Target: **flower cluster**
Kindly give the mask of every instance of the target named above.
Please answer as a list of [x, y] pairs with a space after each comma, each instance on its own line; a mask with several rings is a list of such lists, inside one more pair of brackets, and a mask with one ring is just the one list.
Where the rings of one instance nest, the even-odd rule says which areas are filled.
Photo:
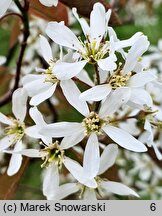
[[[35, 71], [22, 77], [21, 82], [23, 87], [18, 89], [13, 93], [12, 100], [12, 111], [15, 117], [8, 117], [0, 112], [0, 121], [3, 125], [2, 137], [0, 141], [0, 152], [12, 154], [7, 172], [8, 175], [14, 175], [20, 168], [23, 155], [29, 157], [42, 159], [43, 179], [43, 194], [49, 199], [62, 199], [71, 194], [78, 193], [80, 199], [89, 199], [106, 198], [112, 193], [126, 196], [130, 195], [138, 197], [137, 193], [127, 186], [119, 182], [113, 181], [103, 177], [105, 172], [114, 165], [115, 161], [120, 165], [120, 160], [126, 160], [125, 156], [121, 154], [121, 151], [126, 151], [132, 155], [139, 155], [134, 159], [135, 167], [139, 162], [139, 157], [146, 156], [148, 147], [153, 148], [158, 159], [162, 160], [162, 155], [159, 149], [159, 137], [161, 137], [162, 126], [161, 105], [158, 100], [154, 87], [160, 88], [159, 73], [155, 73], [152, 69], [148, 69], [150, 58], [155, 59], [154, 55], [143, 57], [141, 56], [149, 49], [149, 42], [147, 36], [140, 32], [135, 33], [131, 38], [124, 40], [119, 40], [113, 28], [108, 25], [111, 14], [111, 10], [106, 11], [102, 4], [96, 2], [90, 15], [90, 22], [88, 23], [84, 18], [80, 18], [75, 7], [72, 10], [73, 14], [81, 26], [83, 33], [82, 37], [78, 37], [62, 22], [49, 22], [45, 30], [47, 37], [40, 35], [39, 40], [40, 53], [43, 61], [42, 68], [37, 67]], [[64, 121], [55, 122], [47, 124], [39, 108], [44, 101], [50, 101], [58, 90], [62, 92], [67, 101], [75, 110], [81, 114], [80, 122], [72, 122]], [[53, 54], [53, 50], [49, 42], [49, 38], [56, 44], [60, 46], [60, 55]], [[1, 1], [0, 6], [4, 4], [4, 10], [0, 12], [0, 16], [4, 15], [11, 1]], [[39, 1], [46, 6], [56, 5], [57, 1]], [[25, 120], [28, 107], [30, 117], [34, 124]], [[64, 182], [62, 185], [61, 178], [64, 174]], [[71, 174], [70, 178], [66, 175], [67, 171]], [[123, 177], [120, 172], [121, 179], [127, 184]], [[139, 188], [145, 187], [139, 182]], [[93, 68], [88, 72], [87, 67]], [[73, 150], [76, 154], [73, 157]], [[36, 144], [31, 146], [31, 142]], [[145, 168], [141, 167], [141, 171]]]

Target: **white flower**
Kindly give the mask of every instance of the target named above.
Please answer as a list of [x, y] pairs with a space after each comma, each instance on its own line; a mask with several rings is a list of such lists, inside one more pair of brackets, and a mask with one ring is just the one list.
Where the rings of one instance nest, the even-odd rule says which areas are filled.
[[[13, 151], [14, 155], [19, 154], [26, 155], [24, 156], [35, 158], [41, 158], [45, 161], [44, 162], [41, 166], [43, 168], [45, 167], [46, 169], [43, 174], [43, 193], [47, 198], [49, 200], [57, 199], [61, 199], [69, 195], [70, 194], [75, 193], [78, 189], [78, 187], [74, 184], [65, 184], [61, 186], [59, 186], [59, 171], [62, 167], [62, 164], [64, 164], [64, 152], [66, 149], [72, 147], [69, 145], [68, 147], [64, 141], [59, 144], [59, 141], [56, 140], [56, 141], [52, 143], [52, 139], [51, 142], [45, 144], [41, 144], [44, 145], [44, 149], [39, 150], [35, 149], [26, 149], [19, 151]], [[63, 189], [67, 188], [66, 189], [66, 190]]]
[[[74, 50], [78, 53], [79, 58], [82, 69], [86, 63], [98, 64], [99, 67], [104, 70], [116, 70], [116, 63], [115, 63], [117, 59], [115, 53], [116, 50], [121, 52], [122, 48], [130, 46], [141, 36], [141, 33], [136, 33], [132, 38], [120, 42], [117, 38], [113, 31], [109, 31], [109, 35], [110, 41], [106, 41], [106, 38], [108, 30], [108, 22], [110, 18], [111, 10], [108, 10], [106, 13], [104, 6], [100, 3], [95, 3], [92, 11], [90, 17], [90, 26], [84, 18], [79, 18], [75, 7], [72, 9], [74, 15], [79, 22], [81, 26], [86, 39], [84, 42], [77, 38], [73, 32], [69, 28], [65, 26], [63, 22], [58, 23], [56, 22], [50, 22], [47, 27], [46, 32], [49, 37], [56, 43], [62, 46], [64, 46]], [[67, 71], [66, 68], [62, 68], [62, 70], [60, 73], [60, 77], [64, 77], [65, 72]], [[79, 72], [77, 71], [74, 73], [76, 74]]]
[[154, 150], [156, 155], [159, 160], [162, 160], [162, 154], [158, 148], [154, 140], [154, 137], [153, 130], [152, 126], [154, 126], [158, 128], [158, 126], [160, 130], [161, 129], [162, 123], [162, 122], [156, 122], [158, 123], [150, 121], [146, 117], [144, 127], [145, 131], [142, 134], [139, 139], [143, 142], [144, 142], [145, 144], [146, 142], [149, 147], [153, 147]]
[[[13, 94], [12, 101], [12, 111], [15, 116], [15, 118], [10, 118], [1, 113], [0, 114], [0, 122], [6, 125], [8, 125], [4, 130], [4, 136], [0, 141], [0, 151], [4, 151], [8, 149], [10, 146], [15, 145], [13, 149], [17, 151], [22, 149], [23, 148], [22, 139], [24, 136], [26, 132], [24, 121], [26, 114], [26, 107], [27, 95], [25, 90], [21, 88], [16, 90]], [[12, 155], [7, 173], [8, 175], [12, 175], [16, 173], [19, 169], [21, 165], [22, 159], [21, 155]]]
[[41, 4], [43, 4], [45, 6], [49, 7], [53, 6], [57, 6], [58, 2], [58, 0], [39, 0]]
[[[45, 70], [46, 69], [38, 69], [43, 73], [37, 75], [33, 74], [27, 75], [23, 78], [22, 83], [23, 81], [23, 87], [27, 90], [28, 94], [31, 98], [30, 103], [30, 105], [36, 106], [52, 96], [55, 91], [57, 85], [60, 84], [60, 86], [65, 96], [69, 103], [77, 109], [79, 109], [79, 107], [85, 107], [86, 103], [79, 100], [80, 91], [79, 90], [74, 82], [70, 78], [76, 75], [72, 75], [72, 73], [76, 71], [79, 70], [80, 72], [80, 65], [78, 65], [78, 62], [71, 63], [63, 62], [67, 70], [66, 72], [67, 76], [66, 79], [65, 80], [59, 79], [58, 73], [61, 71], [61, 67], [58, 64], [58, 62], [55, 63], [55, 61], [52, 56], [52, 51], [50, 46], [46, 38], [42, 36], [40, 36], [40, 45], [43, 57], [49, 65], [49, 68]], [[82, 71], [83, 75], [79, 77], [78, 75], [78, 79], [84, 80], [84, 82], [89, 84], [90, 82], [90, 78], [86, 75], [86, 72]], [[71, 73], [70, 77], [67, 77], [69, 76], [67, 72]], [[75, 71], [73, 69], [73, 67], [75, 67]], [[85, 115], [84, 111], [82, 114]], [[67, 58], [67, 56], [64, 57]]]
[[116, 112], [121, 106], [127, 102], [130, 96], [130, 92], [129, 88], [119, 88], [110, 95], [102, 104], [98, 113], [94, 112], [95, 111], [89, 112], [88, 105], [84, 107], [80, 107], [81, 113], [85, 113], [85, 117], [81, 123], [73, 122], [61, 122], [50, 124], [40, 130], [40, 133], [45, 136], [58, 137], [64, 137], [67, 145], [73, 143], [73, 146], [81, 141], [84, 137], [93, 133], [99, 135], [103, 135], [105, 132], [110, 138], [121, 146], [129, 150], [137, 152], [143, 152], [147, 150], [144, 144], [143, 144], [125, 131], [119, 128], [113, 126], [113, 121], [112, 114]]
[[96, 200], [96, 196], [98, 193], [100, 197], [104, 197], [107, 193], [114, 193], [120, 195], [133, 195], [138, 197], [138, 194], [128, 187], [120, 183], [112, 181], [110, 181], [100, 178], [99, 175], [103, 174], [107, 169], [111, 167], [114, 163], [118, 153], [118, 150], [117, 145], [113, 144], [109, 144], [104, 150], [100, 158], [99, 149], [97, 137], [95, 134], [91, 134], [88, 140], [85, 150], [83, 162], [83, 168], [80, 164], [73, 160], [69, 158], [65, 157], [65, 159], [64, 163], [66, 167], [70, 172], [78, 181], [80, 184], [76, 183], [76, 186], [78, 186], [78, 189], [81, 189], [81, 194], [83, 197], [83, 199]]
[[[86, 38], [86, 42], [81, 42], [69, 28], [65, 26], [63, 22], [58, 23], [56, 22], [50, 22], [47, 27], [46, 32], [49, 37], [56, 43], [62, 46], [64, 46], [74, 50], [78, 52], [80, 55], [81, 60], [79, 62], [82, 67], [81, 69], [84, 67], [87, 62], [95, 63], [97, 62], [100, 67], [104, 67], [105, 69], [105, 64], [108, 68], [106, 69], [112, 70], [116, 68], [116, 63], [115, 65], [116, 57], [112, 49], [110, 53], [110, 49], [111, 45], [107, 40], [106, 42], [102, 42], [102, 41], [107, 33], [107, 27], [109, 19], [111, 14], [111, 10], [108, 10], [108, 12], [106, 12], [104, 6], [99, 3], [95, 3], [94, 6], [90, 16], [90, 27], [84, 18], [79, 18], [79, 17], [77, 13], [76, 8], [73, 8], [73, 13], [77, 19], [80, 23], [83, 31]], [[63, 73], [62, 77], [64, 75], [63, 71], [66, 71], [66, 67], [62, 72]], [[109, 54], [109, 56], [105, 58], [106, 54]], [[75, 75], [78, 73], [76, 70]]]
[[[14, 152], [16, 152], [20, 151], [26, 147], [23, 140], [25, 135], [32, 137], [32, 138], [41, 139], [46, 143], [47, 143], [53, 140], [49, 137], [45, 137], [38, 133], [38, 132], [41, 128], [41, 126], [46, 126], [46, 125], [40, 112], [35, 108], [30, 109], [30, 114], [34, 121], [35, 121], [36, 125], [30, 127], [26, 127], [24, 121], [26, 114], [26, 110], [27, 94], [25, 89], [21, 88], [19, 88], [13, 93], [12, 102], [12, 111], [15, 116], [15, 118], [11, 118], [4, 115], [4, 114], [0, 113], [0, 120], [3, 124], [8, 125], [4, 130], [4, 134], [2, 139], [0, 141], [0, 151], [12, 154], [11, 158], [7, 172], [7, 174], [11, 176], [18, 172], [19, 169], [21, 165], [22, 159], [22, 155], [20, 154], [14, 154]], [[10, 148], [13, 147], [14, 145], [14, 148]]]
[[147, 91], [142, 88], [148, 83], [156, 79], [156, 76], [150, 72], [145, 71], [141, 71], [142, 69], [139, 60], [140, 59], [142, 54], [148, 49], [149, 44], [148, 40], [146, 36], [141, 36], [134, 44], [129, 51], [126, 57], [124, 65], [122, 69], [120, 64], [119, 68], [115, 71], [111, 72], [106, 81], [107, 83], [93, 87], [84, 92], [80, 95], [80, 99], [82, 100], [91, 101], [99, 101], [103, 99], [109, 95], [112, 90], [116, 90], [116, 89], [124, 87], [128, 87], [131, 92], [128, 102], [129, 105], [134, 106], [140, 108], [144, 105], [152, 106], [152, 101], [151, 97]]

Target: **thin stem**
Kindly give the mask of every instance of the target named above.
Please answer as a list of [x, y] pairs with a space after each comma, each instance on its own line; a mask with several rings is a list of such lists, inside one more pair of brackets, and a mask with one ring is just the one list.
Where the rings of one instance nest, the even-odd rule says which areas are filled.
[[97, 64], [93, 65], [95, 66], [96, 78], [96, 84], [99, 85], [100, 83], [100, 77], [98, 68]]
[[6, 104], [11, 100], [13, 92], [19, 87], [19, 84], [21, 72], [21, 68], [25, 51], [25, 50], [27, 46], [27, 40], [30, 34], [29, 29], [28, 11], [29, 7], [23, 8], [18, 0], [15, 0], [15, 3], [21, 12], [23, 14], [18, 16], [21, 17], [22, 20], [24, 25], [23, 34], [23, 40], [21, 44], [21, 47], [19, 57], [17, 63], [16, 73], [14, 85], [12, 90], [9, 91], [4, 95], [0, 98], [0, 106], [2, 106]]
[[[98, 66], [97, 64], [94, 65], [96, 74], [96, 79], [95, 83], [96, 85], [100, 85], [100, 77], [99, 73]], [[95, 103], [95, 112], [98, 112], [100, 105], [100, 101], [96, 102]]]
[[16, 16], [22, 20], [23, 22], [23, 16], [17, 13], [13, 12], [9, 13], [8, 13], [4, 15], [4, 16], [0, 18], [0, 22], [4, 19], [8, 17], [9, 16]]

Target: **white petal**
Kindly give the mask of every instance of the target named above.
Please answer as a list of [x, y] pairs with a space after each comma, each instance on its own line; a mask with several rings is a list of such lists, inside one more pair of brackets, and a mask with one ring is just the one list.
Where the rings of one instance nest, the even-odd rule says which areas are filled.
[[33, 126], [31, 126], [25, 129], [25, 134], [33, 138], [39, 139], [40, 137], [41, 139], [41, 134], [40, 136], [39, 131], [40, 129], [35, 125]]
[[64, 137], [62, 141], [61, 140], [60, 148], [63, 149], [67, 149], [72, 147], [77, 144], [81, 141], [82, 141], [85, 135], [84, 134], [84, 130], [80, 130], [82, 131], [78, 131], [78, 133], [72, 134], [74, 135]]
[[41, 158], [46, 154], [43, 154], [40, 150], [34, 149], [25, 149], [23, 150], [19, 152], [17, 152], [25, 156], [33, 158]]
[[38, 124], [38, 128], [39, 126], [41, 129], [41, 127], [46, 125], [46, 124], [41, 113], [37, 108], [38, 107], [34, 107], [30, 108], [29, 112], [31, 117], [35, 123], [37, 126]]
[[114, 164], [118, 154], [118, 146], [114, 144], [109, 144], [104, 150], [101, 156], [100, 161], [100, 166], [98, 174], [99, 175], [103, 173]]
[[95, 3], [97, 4], [94, 4], [93, 9], [90, 15], [90, 32], [91, 40], [95, 40], [95, 39], [100, 42], [102, 39], [105, 33], [106, 29], [106, 14], [105, 9], [103, 5], [99, 3]]
[[65, 167], [66, 167], [73, 176], [73, 177], [79, 181], [81, 183], [84, 181], [85, 177], [83, 173], [83, 168], [78, 162], [67, 157], [65, 157], [64, 162]]
[[138, 60], [144, 52], [146, 52], [149, 46], [149, 42], [146, 36], [141, 36], [134, 44], [129, 51], [127, 56], [125, 64], [123, 70], [124, 74], [126, 74], [132, 71], [133, 71], [133, 70], [135, 66], [138, 61]]
[[43, 102], [44, 101], [52, 96], [56, 88], [57, 84], [56, 83], [54, 84], [45, 91], [40, 93], [41, 94], [38, 94], [32, 97], [30, 101], [30, 105], [36, 106]]
[[126, 88], [127, 87], [123, 88], [118, 88], [105, 100], [101, 106], [99, 113], [100, 117], [105, 117], [112, 114], [117, 110], [124, 104], [126, 104], [130, 97], [131, 93], [131, 92], [130, 88]]
[[80, 24], [82, 28], [83, 32], [86, 37], [89, 35], [90, 35], [90, 28], [87, 22], [84, 18], [79, 18], [79, 16], [77, 12], [77, 9], [76, 8], [72, 8], [72, 10], [73, 14]]
[[39, 133], [40, 129], [41, 128], [36, 125], [29, 127], [25, 129], [25, 134], [30, 137], [37, 139], [42, 139], [43, 142], [48, 145], [48, 144], [52, 142], [52, 137], [44, 136]]
[[152, 99], [148, 92], [145, 90], [141, 88], [132, 88], [131, 91], [131, 95], [129, 101], [129, 105], [134, 107], [137, 108], [143, 108], [144, 105], [148, 105], [146, 106], [151, 107], [152, 105]]
[[78, 184], [76, 183], [68, 183], [61, 185], [58, 189], [58, 190], [55, 196], [55, 197], [52, 198], [52, 200], [60, 200], [72, 194], [77, 192], [79, 189]]
[[[28, 96], [32, 97], [37, 94], [38, 94], [47, 88], [51, 86], [51, 83], [44, 82], [45, 80], [45, 75], [36, 75], [31, 74], [24, 76], [22, 79], [23, 86], [26, 90], [28, 94]], [[37, 88], [34, 87], [37, 86]]]
[[117, 182], [109, 181], [102, 181], [100, 185], [101, 187], [109, 192], [120, 195], [127, 195], [125, 196], [132, 195], [138, 197], [140, 196], [134, 191], [130, 188], [126, 186], [123, 184]]
[[155, 143], [152, 143], [152, 145], [154, 149], [156, 155], [158, 159], [158, 160], [162, 160], [162, 154], [158, 148]]
[[80, 91], [74, 82], [75, 81], [69, 80], [65, 80], [67, 81], [62, 81], [61, 80], [60, 85], [65, 96], [68, 101], [75, 109], [79, 111], [82, 115], [87, 116], [89, 115], [89, 109], [87, 103], [85, 101], [81, 101], [79, 98], [79, 97], [81, 93]]
[[58, 2], [58, 0], [39, 0], [41, 3], [42, 4], [45, 6], [50, 7], [54, 5], [55, 6], [57, 6]]
[[95, 190], [90, 188], [86, 188], [84, 192], [83, 197], [84, 200], [95, 201], [97, 200]]
[[100, 161], [99, 148], [98, 139], [96, 135], [97, 134], [92, 133], [88, 139], [85, 150], [84, 155], [83, 163], [83, 167], [85, 175], [86, 177], [91, 179], [95, 177], [96, 177], [97, 174], [99, 170]]
[[11, 120], [6, 116], [2, 113], [0, 111], [0, 122], [8, 125], [12, 125], [13, 124]]
[[136, 74], [130, 78], [128, 82], [127, 83], [128, 86], [131, 87], [135, 87], [133, 88], [140, 87], [141, 87], [150, 82], [156, 79], [157, 78], [154, 74], [147, 72], [141, 72], [137, 74]]
[[39, 44], [40, 42], [41, 53], [43, 57], [47, 63], [50, 63], [51, 60], [53, 60], [52, 51], [50, 45], [48, 41], [44, 36], [40, 35]]
[[76, 77], [83, 82], [89, 85], [90, 86], [94, 86], [94, 84], [90, 78], [87, 72], [88, 71], [83, 70], [78, 74], [77, 73]]
[[16, 90], [15, 90], [12, 97], [12, 111], [17, 119], [23, 122], [25, 118], [27, 109], [27, 104], [26, 106], [27, 100], [27, 93], [25, 89], [24, 88], [20, 88]]
[[13, 0], [1, 0], [0, 3], [0, 18], [3, 16], [9, 7], [12, 1]]
[[63, 46], [79, 51], [77, 50], [84, 52], [84, 48], [82, 46], [80, 42], [73, 32], [61, 22], [62, 23], [53, 22], [49, 22], [47, 27], [46, 30], [46, 34], [56, 43], [62, 46]]
[[54, 73], [57, 77], [58, 79], [62, 80], [66, 80], [70, 79], [75, 76], [79, 73], [80, 73], [82, 69], [83, 69], [87, 62], [88, 61], [84, 60], [82, 61], [72, 63], [62, 62], [61, 62], [55, 65], [54, 69]]
[[[9, 166], [7, 172], [8, 175], [11, 176], [17, 173], [19, 170], [21, 166], [22, 162], [22, 155], [20, 154], [13, 153], [10, 160]], [[20, 142], [17, 142], [15, 146], [14, 151], [21, 151], [23, 146], [22, 145], [22, 141], [18, 141]]]
[[47, 136], [56, 137], [72, 136], [73, 135], [76, 133], [78, 133], [78, 131], [83, 130], [83, 128], [81, 123], [69, 122], [60, 122], [56, 123], [50, 124], [45, 127], [44, 127], [40, 130], [40, 134]]
[[50, 197], [55, 195], [57, 191], [59, 184], [59, 177], [58, 168], [54, 163], [52, 164], [45, 170], [43, 180], [43, 193], [47, 198], [48, 199]]
[[2, 151], [6, 149], [13, 144], [14, 136], [15, 135], [11, 135], [7, 136], [3, 137], [5, 138], [0, 139], [0, 151]]
[[154, 138], [152, 127], [148, 119], [145, 120], [144, 128], [146, 131], [148, 136], [147, 140], [144, 141], [147, 141], [148, 139], [148, 142], [152, 142]]
[[147, 151], [147, 149], [144, 144], [139, 141], [132, 136], [130, 134], [123, 130], [119, 128], [117, 128], [109, 125], [107, 126], [106, 126], [102, 128], [104, 131], [111, 139], [124, 148], [125, 148], [132, 151], [137, 152], [143, 152]]
[[115, 46], [115, 50], [118, 50], [123, 48], [132, 46], [143, 34], [142, 32], [138, 32], [136, 33], [130, 38], [126, 40], [118, 41], [120, 40], [116, 41]]
[[40, 75], [36, 74], [29, 74], [25, 76], [22, 78], [22, 82], [24, 86], [25, 85], [32, 82], [34, 80], [41, 79], [39, 78], [43, 78], [46, 76], [42, 75], [39, 74]]
[[81, 94], [79, 97], [81, 100], [86, 101], [99, 101], [103, 99], [108, 96], [108, 95], [111, 91], [112, 88], [111, 85], [107, 84], [105, 84], [101, 85], [95, 86], [87, 90], [82, 93]]
[[117, 67], [116, 63], [114, 62], [117, 60], [115, 55], [113, 53], [113, 55], [106, 57], [108, 58], [98, 60], [97, 62], [99, 67], [103, 70], [107, 71], [111, 71], [116, 69]]
[[73, 176], [75, 178], [81, 183], [87, 186], [88, 187], [95, 188], [97, 187], [97, 183], [96, 183], [95, 179], [90, 179], [86, 178], [85, 174], [84, 174], [82, 166], [77, 162], [69, 158], [65, 157], [64, 164], [65, 166]]

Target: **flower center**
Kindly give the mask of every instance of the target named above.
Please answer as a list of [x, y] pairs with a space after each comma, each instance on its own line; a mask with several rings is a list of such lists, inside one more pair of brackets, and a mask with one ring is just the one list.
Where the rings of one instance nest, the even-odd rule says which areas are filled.
[[25, 128], [25, 124], [15, 119], [11, 119], [13, 123], [13, 124], [7, 127], [6, 127], [4, 131], [6, 135], [15, 135], [14, 138], [13, 143], [17, 142], [19, 140], [23, 137]]
[[119, 87], [122, 87], [126, 86], [128, 79], [129, 81], [130, 75], [126, 74], [127, 75], [121, 75], [115, 74], [111, 76], [109, 82], [109, 84], [113, 87], [111, 88], [115, 89]]
[[84, 42], [85, 43], [81, 42], [85, 49], [85, 52], [81, 54], [83, 58], [89, 61], [89, 63], [93, 63], [91, 64], [97, 63], [95, 62], [103, 58], [109, 51], [108, 46], [109, 48], [109, 44], [108, 41], [107, 41], [103, 43], [97, 44], [97, 41], [95, 40], [91, 42], [90, 43], [88, 39]]
[[43, 169], [43, 167], [47, 167], [52, 163], [54, 162], [58, 167], [59, 168], [61, 169], [63, 161], [64, 151], [60, 149], [59, 142], [57, 141], [53, 143], [41, 150], [41, 152], [45, 155], [41, 158], [45, 161], [44, 162], [41, 166]]
[[55, 75], [54, 76], [53, 69], [54, 65], [52, 63], [47, 70], [46, 68], [45, 76], [46, 74], [45, 82], [49, 82], [54, 84], [59, 82], [59, 81]]
[[89, 116], [87, 118], [83, 119], [83, 122], [82, 123], [85, 129], [84, 133], [86, 134], [84, 135], [88, 135], [93, 132], [94, 132], [98, 135], [101, 135], [102, 133], [101, 129], [104, 123], [104, 120], [100, 119], [98, 115], [99, 114], [94, 113], [96, 112], [91, 112]]

